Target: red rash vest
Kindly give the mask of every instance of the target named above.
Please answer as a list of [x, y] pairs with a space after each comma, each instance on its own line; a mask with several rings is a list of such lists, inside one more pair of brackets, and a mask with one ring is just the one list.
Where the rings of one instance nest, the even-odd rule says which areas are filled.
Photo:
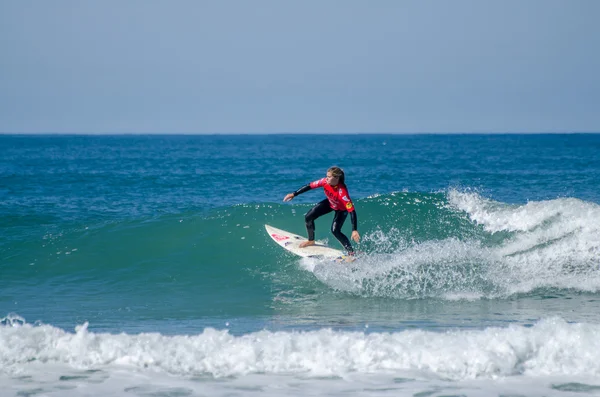
[[313, 189], [320, 187], [323, 187], [326, 196], [329, 202], [330, 206], [333, 210], [353, 212], [355, 209], [353, 204], [349, 196], [346, 186], [343, 184], [339, 184], [336, 186], [332, 186], [327, 183], [327, 179], [325, 176], [324, 178], [314, 181], [309, 184], [310, 188]]

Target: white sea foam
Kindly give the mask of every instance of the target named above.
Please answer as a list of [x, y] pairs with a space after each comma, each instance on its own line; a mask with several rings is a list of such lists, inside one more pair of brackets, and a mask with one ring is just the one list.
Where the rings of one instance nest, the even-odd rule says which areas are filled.
[[476, 193], [467, 193], [451, 189], [448, 193], [448, 199], [451, 205], [462, 211], [466, 212], [473, 221], [484, 226], [488, 232], [511, 231], [518, 231], [529, 232], [541, 229], [548, 233], [562, 231], [557, 237], [564, 234], [578, 231], [596, 233], [600, 232], [600, 205], [573, 198], [562, 198], [538, 202], [532, 201], [522, 205], [511, 205], [494, 201], [483, 197]]
[[77, 327], [75, 332], [68, 332], [50, 325], [32, 325], [15, 315], [2, 319], [0, 327], [0, 388], [25, 394], [37, 390], [37, 394], [66, 396], [87, 395], [192, 395], [244, 395], [251, 390], [266, 395], [290, 395], [323, 394], [341, 396], [351, 392], [356, 396], [395, 395], [440, 392], [485, 396], [493, 393], [539, 395], [559, 395], [565, 390], [581, 389], [593, 394], [600, 371], [600, 324], [572, 324], [558, 318], [547, 318], [530, 327], [516, 326], [443, 332], [412, 330], [390, 333], [369, 333], [326, 330], [300, 332], [276, 332], [262, 331], [235, 337], [225, 330], [205, 329], [201, 334], [168, 336], [157, 333], [115, 334], [90, 332], [87, 323]]
[[206, 329], [199, 335], [166, 336], [158, 333], [145, 333], [136, 335], [96, 333], [88, 331], [86, 324], [77, 327], [74, 334], [49, 325], [32, 325], [0, 326], [0, 362], [3, 372], [18, 373], [35, 364], [63, 364], [77, 370], [113, 367], [134, 368], [140, 371], [155, 371], [174, 375], [224, 377], [251, 374], [299, 374], [310, 377], [338, 376], [343, 377], [353, 373], [410, 375], [419, 377], [458, 380], [495, 377], [557, 375], [600, 376], [600, 324], [570, 324], [558, 318], [542, 320], [532, 327], [515, 326], [440, 333], [418, 330], [389, 333], [370, 333], [335, 331], [328, 329], [303, 332], [276, 332], [262, 331], [235, 337], [225, 330]]
[[471, 220], [483, 226], [490, 233], [511, 232], [512, 236], [491, 251], [497, 260], [498, 268], [504, 275], [504, 279], [510, 280], [510, 292], [526, 292], [539, 287], [572, 288], [587, 291], [600, 291], [600, 205], [571, 198], [562, 198], [548, 201], [532, 202], [522, 205], [508, 205], [483, 198], [477, 194], [451, 191], [448, 194], [449, 202], [458, 209], [467, 213]]
[[480, 270], [477, 274], [479, 264], [486, 260], [487, 250], [475, 241], [460, 241], [456, 239], [447, 239], [440, 241], [431, 241], [404, 247], [393, 253], [387, 254], [370, 254], [351, 264], [344, 263], [336, 264], [325, 262], [317, 263], [312, 270], [316, 277], [329, 286], [339, 290], [362, 295], [405, 298], [440, 297], [447, 294], [461, 293], [480, 297], [484, 293]]

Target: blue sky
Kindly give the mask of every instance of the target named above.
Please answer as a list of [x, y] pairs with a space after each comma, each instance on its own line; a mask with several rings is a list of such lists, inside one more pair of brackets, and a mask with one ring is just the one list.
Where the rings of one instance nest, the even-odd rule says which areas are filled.
[[333, 133], [506, 132], [600, 132], [600, 0], [461, 0], [359, 1], [347, 0], [165, 1], [141, 0], [67, 1], [0, 0], [0, 133], [226, 133], [329, 132]]

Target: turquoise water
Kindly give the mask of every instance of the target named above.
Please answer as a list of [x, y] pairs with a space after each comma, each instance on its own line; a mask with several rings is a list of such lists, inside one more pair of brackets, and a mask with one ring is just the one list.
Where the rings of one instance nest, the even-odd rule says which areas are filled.
[[[38, 389], [47, 394], [138, 395], [314, 394], [392, 395], [396, 393], [490, 395], [522, 393], [525, 384], [529, 395], [593, 394], [600, 383], [600, 312], [600, 135], [557, 135], [327, 135], [133, 136], [0, 136], [0, 280], [0, 382], [16, 394]], [[324, 197], [322, 190], [308, 192], [285, 204], [284, 195], [321, 176], [331, 164], [345, 168], [348, 188], [357, 208], [363, 258], [351, 266], [299, 259], [283, 251], [265, 234], [264, 223], [304, 235], [303, 214]], [[337, 241], [328, 233], [332, 215], [317, 220], [317, 237], [337, 248]]]

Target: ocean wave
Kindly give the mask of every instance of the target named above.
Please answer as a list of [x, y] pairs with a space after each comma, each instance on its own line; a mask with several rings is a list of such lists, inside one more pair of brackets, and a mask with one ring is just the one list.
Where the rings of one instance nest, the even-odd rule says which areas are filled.
[[394, 373], [398, 374], [409, 373], [426, 378], [433, 376], [448, 380], [506, 377], [519, 375], [536, 376], [555, 375], [600, 376], [600, 326], [595, 324], [570, 324], [559, 318], [543, 319], [531, 327], [511, 325], [505, 328], [494, 328], [440, 332], [413, 330], [390, 333], [371, 333], [336, 331], [329, 329], [301, 332], [278, 332], [262, 331], [234, 337], [226, 330], [207, 328], [200, 334], [168, 336], [159, 333], [123, 334], [94, 333], [87, 330], [87, 323], [76, 327], [74, 334], [49, 325], [32, 325], [13, 315], [0, 320], [0, 361], [2, 372], [16, 373], [32, 365], [61, 364], [77, 369], [89, 369], [122, 366], [145, 371], [156, 371], [183, 376], [209, 375], [216, 378], [252, 374], [299, 374], [310, 377], [344, 376], [352, 373], [385, 374]]
[[[370, 246], [366, 255], [352, 266], [338, 266], [327, 263], [304, 265], [322, 281], [333, 288], [359, 295], [411, 299], [431, 298], [452, 299], [463, 297], [470, 299], [503, 297], [549, 289], [570, 289], [588, 292], [600, 291], [600, 225], [600, 205], [571, 198], [529, 203], [520, 206], [496, 202], [474, 193], [450, 190], [445, 194], [446, 200], [442, 200], [438, 194], [422, 195], [403, 193], [373, 198], [388, 205], [401, 207], [396, 214], [398, 222], [382, 222], [374, 231], [365, 233], [364, 239]], [[415, 230], [426, 230], [416, 237]]]
[[[536, 294], [537, 290], [558, 289], [597, 293], [600, 289], [600, 205], [572, 198], [564, 198], [516, 205], [493, 201], [474, 192], [451, 189], [445, 192], [431, 193], [397, 192], [357, 200], [362, 238], [357, 248], [366, 253], [354, 266], [338, 266], [327, 263], [307, 263], [283, 251], [271, 241], [264, 231], [265, 222], [301, 235], [305, 232], [303, 214], [311, 208], [310, 204], [255, 203], [226, 206], [207, 212], [188, 212], [177, 215], [167, 214], [151, 219], [130, 220], [48, 233], [38, 240], [20, 241], [4, 248], [12, 255], [0, 265], [5, 279], [36, 284], [55, 279], [77, 280], [84, 287], [90, 277], [109, 291], [127, 289], [146, 291], [148, 285], [165, 285], [165, 296], [172, 295], [171, 286], [180, 292], [206, 290], [231, 284], [230, 279], [242, 279], [244, 287], [262, 291], [265, 283], [272, 283], [274, 290], [285, 290], [296, 285], [298, 278], [289, 264], [300, 263], [300, 268], [311, 271], [320, 282], [331, 289], [360, 296], [399, 299], [420, 299], [424, 298], [455, 299], [504, 298], [520, 294]], [[329, 231], [328, 217], [317, 220], [317, 236], [335, 248], [338, 244]]]

